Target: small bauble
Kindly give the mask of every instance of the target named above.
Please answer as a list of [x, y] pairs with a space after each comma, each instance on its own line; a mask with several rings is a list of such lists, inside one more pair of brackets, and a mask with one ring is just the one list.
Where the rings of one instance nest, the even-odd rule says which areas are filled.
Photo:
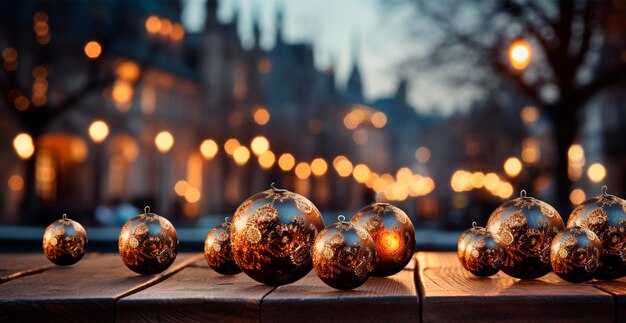
[[614, 279], [626, 275], [626, 201], [613, 195], [607, 194], [606, 185], [602, 189], [602, 194], [585, 201], [576, 207], [570, 216], [567, 225], [568, 227], [575, 226], [579, 226], [589, 230], [596, 234], [603, 246], [603, 254], [601, 260], [601, 266], [594, 277], [602, 279]]
[[505, 251], [505, 260], [501, 269], [505, 273], [515, 278], [532, 279], [543, 276], [551, 271], [550, 258], [550, 244], [558, 232], [564, 228], [563, 220], [557, 211], [550, 205], [540, 200], [526, 196], [526, 192], [522, 191], [519, 198], [505, 202], [494, 211], [488, 220], [487, 229], [492, 235], [495, 241]]
[[234, 275], [240, 273], [241, 269], [237, 265], [233, 258], [230, 242], [230, 222], [227, 217], [225, 222], [218, 225], [209, 232], [206, 237], [204, 247], [204, 255], [208, 265], [217, 272], [224, 275]]
[[124, 264], [130, 269], [137, 273], [147, 275], [156, 274], [164, 271], [173, 263], [176, 257], [179, 243], [176, 231], [172, 224], [165, 218], [150, 212], [149, 207], [146, 207], [143, 214], [138, 215], [125, 223], [121, 230], [118, 242], [119, 253]]
[[597, 236], [591, 231], [577, 226], [569, 227], [558, 233], [553, 240], [551, 246], [551, 263], [553, 271], [561, 278], [568, 281], [577, 283], [586, 281], [591, 279], [596, 271], [601, 265], [600, 260], [603, 248], [601, 243]]
[[312, 269], [311, 250], [315, 237], [325, 226], [321, 215], [317, 208], [306, 198], [298, 194], [282, 189], [272, 188], [268, 190], [257, 194], [244, 201], [237, 209], [232, 220], [230, 233], [233, 256], [238, 266], [249, 276], [259, 282], [270, 285], [277, 286], [291, 283], [303, 277]]
[[46, 229], [43, 238], [43, 250], [46, 257], [52, 262], [58, 265], [65, 266], [71, 265], [76, 263], [84, 256], [88, 242], [86, 233], [81, 224], [68, 218], [64, 213], [63, 218], [50, 224]]
[[387, 203], [375, 203], [361, 209], [355, 214], [351, 220], [352, 224], [363, 227], [372, 237], [376, 245], [376, 253], [377, 257], [374, 269], [371, 275], [377, 277], [383, 277], [392, 275], [401, 271], [408, 263], [412, 258], [415, 246], [415, 229], [410, 219], [405, 212], [398, 208]]
[[476, 276], [485, 277], [491, 276], [497, 273], [502, 265], [505, 258], [504, 251], [495, 241], [490, 233], [484, 228], [476, 226], [475, 221], [472, 228], [464, 232], [459, 239], [458, 244], [458, 253], [459, 259], [464, 268]]
[[313, 249], [313, 263], [316, 273], [321, 280], [328, 285], [336, 289], [347, 290], [355, 288], [366, 282], [374, 267], [376, 250], [374, 241], [366, 230], [360, 227], [344, 221], [345, 217], [339, 215], [339, 222], [331, 225], [322, 230], [316, 237]]

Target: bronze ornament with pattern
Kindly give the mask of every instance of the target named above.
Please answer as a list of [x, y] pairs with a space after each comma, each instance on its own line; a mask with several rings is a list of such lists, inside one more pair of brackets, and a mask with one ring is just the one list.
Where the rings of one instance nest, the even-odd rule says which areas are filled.
[[522, 190], [519, 198], [505, 202], [501, 205], [491, 214], [486, 227], [493, 237], [495, 241], [505, 251], [505, 258], [501, 270], [512, 277], [526, 279], [533, 279], [543, 276], [551, 271], [550, 256], [550, 247], [552, 240], [560, 230], [564, 228], [563, 220], [557, 211], [550, 205], [540, 200], [526, 196], [526, 192]]
[[312, 268], [311, 250], [315, 237], [324, 227], [323, 219], [317, 208], [305, 197], [287, 190], [275, 188], [272, 183], [272, 188], [268, 190], [257, 194], [244, 201], [235, 212], [231, 222], [230, 230], [231, 246], [234, 260], [244, 273], [255, 280], [264, 284], [276, 286], [292, 283], [306, 275]]
[[207, 234], [204, 245], [204, 255], [208, 265], [217, 272], [223, 275], [234, 275], [240, 273], [241, 270], [234, 260], [230, 243], [230, 222], [228, 217], [225, 222], [216, 226]]
[[600, 195], [594, 197], [583, 202], [574, 209], [569, 218], [567, 225], [568, 227], [579, 226], [594, 232], [602, 243], [603, 249], [601, 260], [602, 265], [596, 272], [594, 278], [605, 279], [614, 279], [626, 275], [626, 200], [607, 193], [607, 188], [604, 186]]
[[458, 257], [464, 268], [476, 276], [485, 277], [491, 276], [499, 272], [505, 258], [504, 250], [497, 244], [490, 233], [485, 228], [477, 226], [474, 221], [471, 228], [464, 232], [459, 238], [457, 246]]
[[601, 265], [601, 257], [603, 250], [602, 244], [594, 232], [578, 226], [573, 226], [565, 229], [557, 234], [551, 245], [551, 263], [553, 271], [560, 277], [565, 280], [571, 282], [578, 283], [590, 280]]
[[88, 241], [86, 233], [81, 224], [68, 218], [64, 213], [62, 219], [56, 221], [50, 224], [46, 229], [43, 236], [43, 250], [45, 255], [49, 260], [57, 265], [64, 266], [72, 265], [78, 262], [85, 254]]
[[316, 236], [313, 248], [313, 263], [316, 273], [321, 280], [328, 285], [334, 288], [342, 290], [347, 290], [356, 288], [366, 282], [374, 268], [376, 250], [374, 241], [366, 230], [360, 227], [344, 221], [346, 217], [340, 216], [338, 222], [327, 227]]
[[412, 258], [415, 247], [415, 230], [411, 220], [404, 211], [399, 208], [387, 203], [374, 203], [359, 210], [351, 219], [352, 224], [363, 227], [372, 237], [376, 245], [376, 260], [374, 270], [371, 275], [377, 277], [386, 277], [400, 272], [408, 263]]
[[122, 228], [118, 240], [118, 247], [121, 259], [126, 266], [133, 271], [140, 274], [147, 275], [160, 273], [167, 269], [176, 259], [179, 242], [175, 228], [167, 219], [154, 213], [150, 213], [150, 209], [146, 206], [143, 213], [127, 221]]

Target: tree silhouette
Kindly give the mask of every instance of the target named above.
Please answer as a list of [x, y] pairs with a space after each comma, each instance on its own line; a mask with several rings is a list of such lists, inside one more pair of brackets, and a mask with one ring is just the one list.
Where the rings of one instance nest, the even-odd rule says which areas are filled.
[[[414, 1], [408, 2], [414, 11], [412, 35], [428, 39], [433, 46], [422, 55], [407, 62], [406, 66], [422, 73], [430, 68], [434, 73], [437, 68], [443, 82], [452, 83], [461, 90], [465, 85], [484, 92], [504, 89], [511, 85], [533, 102], [551, 118], [556, 146], [556, 162], [553, 170], [556, 186], [558, 206], [567, 210], [571, 182], [568, 176], [568, 149], [575, 140], [580, 126], [580, 112], [595, 95], [626, 78], [626, 61], [624, 53], [626, 42], [626, 3], [618, 1], [552, 1], [510, 0], [506, 1]], [[508, 59], [508, 51], [511, 44], [518, 39], [524, 39], [531, 45], [533, 57], [529, 66], [521, 71], [511, 68]], [[393, 1], [397, 6], [404, 8], [408, 3], [404, 1]]]

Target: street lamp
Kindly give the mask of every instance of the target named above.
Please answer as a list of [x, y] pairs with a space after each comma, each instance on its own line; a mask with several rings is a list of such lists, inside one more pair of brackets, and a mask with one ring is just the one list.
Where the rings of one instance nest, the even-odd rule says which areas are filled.
[[530, 46], [526, 41], [522, 40], [518, 40], [511, 44], [509, 51], [509, 56], [510, 62], [513, 68], [517, 70], [522, 70], [526, 68], [529, 64], [532, 56], [532, 52]]

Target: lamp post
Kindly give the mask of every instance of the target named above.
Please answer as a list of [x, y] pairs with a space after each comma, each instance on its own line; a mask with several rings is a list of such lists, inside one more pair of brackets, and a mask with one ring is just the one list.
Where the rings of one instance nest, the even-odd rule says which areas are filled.
[[94, 150], [94, 180], [93, 199], [94, 205], [96, 208], [101, 198], [102, 182], [102, 171], [103, 173], [102, 160], [103, 156], [102, 149], [100, 144], [105, 141], [109, 134], [109, 127], [106, 122], [99, 120], [94, 120], [90, 125], [88, 130], [90, 138], [95, 143]]

